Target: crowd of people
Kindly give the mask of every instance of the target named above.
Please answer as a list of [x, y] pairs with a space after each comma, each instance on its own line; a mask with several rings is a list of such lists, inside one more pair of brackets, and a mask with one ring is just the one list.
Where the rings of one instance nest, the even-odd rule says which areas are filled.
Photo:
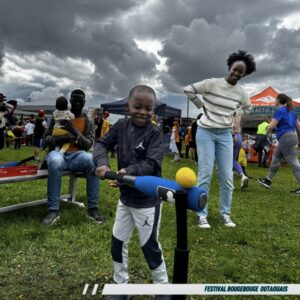
[[[111, 171], [108, 153], [115, 148], [117, 152], [117, 173], [124, 175], [141, 176], [145, 175], [160, 176], [164, 151], [163, 131], [158, 125], [154, 113], [156, 97], [155, 91], [150, 86], [138, 85], [130, 90], [128, 98], [129, 117], [118, 120], [114, 125], [110, 126], [108, 120], [109, 112], [95, 111], [93, 118], [89, 118], [82, 112], [86, 101], [84, 91], [77, 89], [72, 91], [69, 100], [71, 107], [68, 111], [68, 100], [64, 97], [57, 98], [55, 112], [47, 123], [43, 110], [39, 111], [37, 120], [31, 117], [27, 120], [18, 120], [15, 126], [6, 130], [7, 135], [13, 133], [15, 141], [24, 139], [25, 143], [36, 147], [35, 157], [39, 158], [38, 150], [42, 144], [49, 150], [43, 164], [48, 170], [48, 212], [43, 221], [44, 225], [53, 225], [59, 218], [62, 171], [86, 172], [87, 216], [100, 225], [106, 220], [99, 208], [99, 179], [104, 180], [106, 172]], [[181, 127], [179, 119], [174, 119], [172, 124], [170, 148], [174, 155], [174, 162], [180, 161], [183, 156], [192, 158], [198, 165], [198, 185], [209, 192], [213, 169], [216, 164], [219, 177], [220, 191], [220, 220], [227, 227], [237, 227], [231, 218], [231, 209], [233, 188], [233, 168], [241, 179], [241, 188], [247, 187], [249, 178], [246, 172], [246, 154], [242, 146], [240, 116], [251, 112], [251, 104], [243, 88], [238, 85], [239, 80], [257, 70], [253, 56], [245, 51], [240, 50], [229, 55], [227, 62], [228, 72], [225, 77], [208, 79], [191, 84], [184, 88], [184, 92], [195, 105], [203, 110], [191, 126]], [[120, 193], [112, 235], [111, 251], [114, 267], [114, 283], [127, 283], [129, 279], [127, 267], [128, 255], [128, 246], [133, 230], [137, 229], [141, 247], [151, 272], [153, 283], [168, 283], [168, 278], [164, 258], [158, 238], [161, 210], [161, 199], [147, 196], [131, 187], [114, 182], [111, 186], [120, 188]], [[266, 177], [259, 180], [260, 184], [269, 188], [284, 156], [292, 166], [294, 174], [300, 187], [300, 167], [295, 149], [300, 137], [300, 128], [289, 97], [280, 93], [276, 100], [277, 110], [272, 118], [259, 125], [257, 141], [255, 146], [259, 156], [259, 166], [266, 166], [267, 156], [265, 149], [268, 133], [275, 129], [279, 143]], [[12, 112], [13, 107], [4, 101], [4, 95], [0, 94], [0, 128], [4, 133], [2, 121], [5, 115]], [[211, 228], [208, 219], [208, 204], [204, 209], [198, 213], [198, 227], [203, 228]], [[296, 188], [295, 194], [300, 194], [300, 189]], [[168, 299], [166, 295], [156, 299]], [[181, 153], [184, 143], [186, 152]], [[20, 149], [19, 141], [15, 148]]]
[[42, 147], [42, 142], [44, 133], [47, 126], [47, 121], [44, 110], [39, 110], [36, 117], [33, 113], [25, 117], [23, 113], [20, 116], [12, 115], [9, 116], [15, 108], [7, 102], [3, 100], [6, 98], [3, 94], [0, 94], [0, 110], [4, 111], [0, 116], [0, 150], [5, 147], [9, 148], [12, 147], [17, 150], [21, 149], [23, 145], [35, 147], [34, 154], [36, 160], [39, 160], [39, 154]]

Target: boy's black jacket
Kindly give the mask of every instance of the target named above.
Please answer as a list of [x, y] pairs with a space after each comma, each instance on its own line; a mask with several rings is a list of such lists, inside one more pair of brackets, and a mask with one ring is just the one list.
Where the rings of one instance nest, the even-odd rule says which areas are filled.
[[[94, 148], [93, 159], [96, 166], [109, 165], [107, 151], [117, 145], [118, 169], [126, 168], [126, 175], [141, 176], [149, 175], [154, 176], [161, 176], [161, 167], [163, 156], [163, 137], [161, 129], [156, 125], [150, 122], [148, 122], [144, 127], [138, 127], [133, 125], [130, 118], [125, 118], [118, 121], [113, 125], [108, 133], [104, 137], [97, 140]], [[120, 187], [121, 196], [120, 199], [126, 205], [131, 207], [140, 208], [152, 207], [159, 204], [160, 200], [149, 197], [138, 191], [133, 188], [124, 185]]]

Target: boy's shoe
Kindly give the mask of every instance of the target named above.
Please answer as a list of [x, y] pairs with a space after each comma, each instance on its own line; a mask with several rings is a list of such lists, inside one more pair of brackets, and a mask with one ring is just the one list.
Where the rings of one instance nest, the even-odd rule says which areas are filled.
[[270, 188], [272, 183], [272, 181], [266, 178], [261, 178], [257, 180], [259, 181], [258, 182], [262, 185], [267, 188]]
[[50, 210], [50, 211], [44, 219], [43, 222], [44, 225], [53, 225], [58, 219], [59, 221], [59, 212], [57, 211]]
[[199, 228], [207, 229], [211, 228], [211, 227], [206, 218], [207, 217], [201, 217], [199, 218], [199, 222], [198, 224]]
[[244, 189], [248, 187], [249, 179], [248, 177], [243, 174], [241, 178], [241, 186], [240, 184], [241, 189]]
[[235, 222], [234, 224], [229, 215], [222, 215], [221, 218], [223, 224], [227, 227], [232, 227], [230, 228], [236, 227], [236, 226]]
[[296, 195], [300, 195], [300, 186], [299, 188], [293, 191], [290, 191], [290, 193]]
[[87, 217], [92, 220], [99, 224], [103, 224], [105, 222], [105, 218], [102, 214], [97, 207], [93, 208], [88, 209], [87, 213]]

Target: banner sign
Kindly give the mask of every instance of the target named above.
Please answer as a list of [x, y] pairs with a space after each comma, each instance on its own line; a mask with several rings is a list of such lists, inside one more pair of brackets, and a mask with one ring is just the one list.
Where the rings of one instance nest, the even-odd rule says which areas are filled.
[[[276, 110], [277, 108], [274, 106], [253, 106], [252, 108], [251, 115], [263, 115], [272, 116]], [[294, 107], [293, 111], [297, 114], [300, 114], [300, 107]]]
[[300, 284], [105, 284], [101, 295], [300, 295]]

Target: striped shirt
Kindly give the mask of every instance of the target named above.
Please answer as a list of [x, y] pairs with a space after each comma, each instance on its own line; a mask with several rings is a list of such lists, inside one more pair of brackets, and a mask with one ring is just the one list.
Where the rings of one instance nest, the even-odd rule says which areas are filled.
[[[248, 97], [243, 88], [237, 85], [231, 85], [223, 78], [213, 78], [211, 79], [207, 79], [190, 85], [184, 88], [184, 92], [193, 103], [199, 108], [203, 108], [204, 113], [200, 120], [198, 120], [198, 126], [209, 128], [227, 128], [232, 127], [232, 117], [235, 111], [239, 115], [249, 114], [252, 108]], [[202, 100], [196, 95], [198, 94], [202, 95]]]

